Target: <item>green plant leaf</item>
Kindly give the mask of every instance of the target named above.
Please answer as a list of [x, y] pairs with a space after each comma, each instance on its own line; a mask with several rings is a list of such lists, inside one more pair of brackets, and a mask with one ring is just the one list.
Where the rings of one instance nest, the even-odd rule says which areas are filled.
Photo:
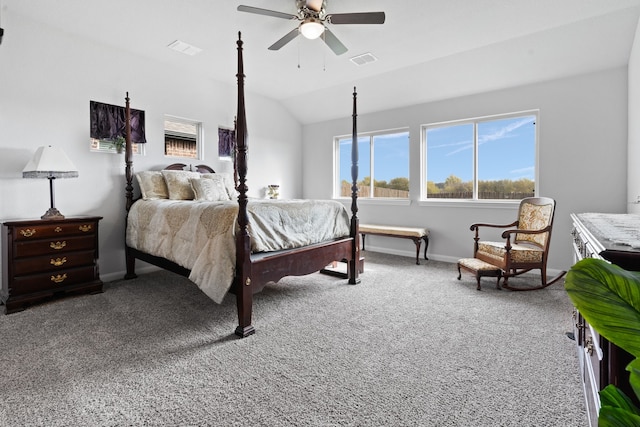
[[601, 406], [602, 407], [618, 408], [630, 413], [630, 414], [634, 414], [640, 417], [640, 412], [628, 396], [614, 385], [610, 384], [606, 386], [606, 387], [599, 391]]
[[636, 357], [640, 357], [640, 273], [628, 271], [599, 259], [586, 258], [575, 264], [566, 275], [565, 282], [565, 288], [572, 302], [589, 324], [601, 335], [614, 344], [630, 353]]
[[607, 407], [603, 406], [600, 410], [598, 420], [598, 427], [640, 427], [640, 416], [628, 412], [621, 408]]
[[630, 377], [629, 381], [632, 388], [636, 396], [640, 398], [640, 359], [637, 358], [627, 365], [626, 370], [630, 372]]

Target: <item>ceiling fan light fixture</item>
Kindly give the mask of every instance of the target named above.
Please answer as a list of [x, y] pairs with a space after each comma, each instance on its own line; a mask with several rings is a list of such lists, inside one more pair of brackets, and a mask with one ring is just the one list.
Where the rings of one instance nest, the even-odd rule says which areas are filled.
[[316, 39], [321, 36], [325, 29], [324, 25], [320, 22], [312, 18], [307, 18], [300, 26], [300, 31], [305, 38], [310, 39]]

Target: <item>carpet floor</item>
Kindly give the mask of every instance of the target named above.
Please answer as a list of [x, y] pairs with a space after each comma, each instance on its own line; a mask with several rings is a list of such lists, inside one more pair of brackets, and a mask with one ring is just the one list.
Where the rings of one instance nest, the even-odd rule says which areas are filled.
[[495, 289], [494, 279], [485, 279], [482, 292], [476, 290], [475, 278], [466, 274], [458, 281], [455, 265], [430, 260], [416, 266], [413, 258], [368, 252], [361, 285], [351, 286], [344, 280], [321, 274], [285, 278], [254, 297], [254, 336], [239, 340], [232, 334], [237, 322], [234, 296], [229, 295], [221, 305], [215, 304], [188, 280], [165, 271], [150, 272], [134, 280], [107, 282], [103, 294], [66, 298], [32, 307], [22, 312], [0, 317], [0, 394], [0, 426], [520, 426], [585, 426], [586, 418], [575, 345], [565, 334], [572, 329], [572, 308], [561, 281], [543, 290], [522, 293]]

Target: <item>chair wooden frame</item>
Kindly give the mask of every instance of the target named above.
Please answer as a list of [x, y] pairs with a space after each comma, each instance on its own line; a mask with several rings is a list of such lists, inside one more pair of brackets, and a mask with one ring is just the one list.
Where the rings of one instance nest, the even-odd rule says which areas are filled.
[[[503, 224], [477, 223], [470, 226], [470, 230], [475, 232], [474, 241], [474, 257], [497, 267], [501, 269], [503, 281], [502, 288], [513, 290], [530, 290], [541, 289], [551, 285], [559, 280], [567, 272], [563, 271], [547, 282], [547, 263], [556, 204], [554, 199], [546, 197], [523, 198], [519, 207], [517, 220], [509, 224]], [[500, 234], [505, 241], [504, 248], [505, 252], [502, 259], [488, 256], [478, 251], [480, 243], [480, 227], [507, 229]], [[551, 206], [551, 212], [546, 226], [540, 229], [526, 229], [520, 228], [521, 216], [524, 208], [527, 204], [535, 206]], [[511, 255], [513, 245], [524, 244], [539, 248], [542, 252], [542, 259], [538, 261], [515, 261]], [[541, 285], [529, 287], [513, 287], [509, 285], [508, 279], [525, 273], [535, 269], [540, 269], [541, 275]], [[547, 234], [543, 244], [533, 240], [529, 240], [525, 236], [545, 234]]]

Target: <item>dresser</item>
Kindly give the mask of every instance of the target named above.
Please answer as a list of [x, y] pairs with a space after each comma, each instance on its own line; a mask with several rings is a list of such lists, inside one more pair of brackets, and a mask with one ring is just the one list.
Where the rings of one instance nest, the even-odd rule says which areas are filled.
[[[640, 215], [621, 214], [585, 213], [571, 215], [572, 225], [572, 243], [575, 262], [585, 258], [598, 258], [606, 260], [628, 270], [640, 271]], [[628, 382], [629, 374], [624, 368], [635, 358], [628, 353], [609, 342], [595, 331], [576, 310], [574, 314], [574, 334], [577, 345], [579, 362], [590, 426], [596, 426], [600, 405], [598, 392], [608, 384], [614, 384], [638, 404], [637, 400]]]
[[98, 225], [101, 217], [88, 216], [68, 218], [57, 220], [25, 220], [7, 221], [2, 223], [2, 286], [0, 292], [0, 299], [4, 305], [5, 314], [20, 311], [31, 305], [59, 295], [102, 292], [103, 284], [99, 277], [98, 256]]

